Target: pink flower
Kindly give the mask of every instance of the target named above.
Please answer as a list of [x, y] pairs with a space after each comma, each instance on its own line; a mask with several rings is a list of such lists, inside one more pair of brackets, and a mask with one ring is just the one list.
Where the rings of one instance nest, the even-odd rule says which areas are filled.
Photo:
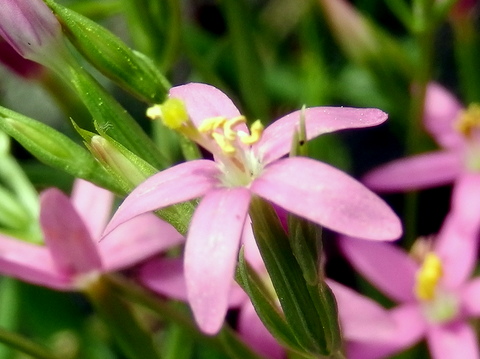
[[[451, 210], [444, 223], [431, 248], [427, 244], [420, 256], [421, 264], [393, 244], [376, 243], [350, 238], [341, 238], [340, 245], [345, 255], [356, 269], [387, 296], [400, 305], [388, 311], [394, 326], [386, 329], [381, 313], [378, 327], [374, 330], [375, 317], [365, 318], [365, 311], [360, 312], [353, 310], [359, 300], [358, 295], [351, 295], [334, 291], [339, 302], [339, 313], [344, 328], [349, 328], [350, 323], [359, 323], [359, 314], [364, 322], [369, 322], [373, 329], [365, 333], [366, 337], [353, 339], [347, 334], [349, 358], [358, 359], [384, 358], [411, 346], [421, 339], [426, 338], [433, 359], [447, 359], [461, 357], [467, 359], [476, 359], [480, 357], [475, 333], [468, 323], [469, 318], [480, 316], [480, 278], [469, 279], [476, 264], [480, 221], [477, 214], [480, 210], [480, 202], [468, 199], [473, 195], [476, 199], [480, 193], [480, 187], [476, 186], [476, 194], [470, 191], [473, 186], [456, 186]], [[479, 181], [478, 174], [469, 181]]]
[[[250, 300], [247, 295], [240, 287], [237, 283], [233, 282], [229, 292], [228, 301], [228, 309], [238, 309], [238, 325], [237, 329], [242, 339], [253, 349], [260, 354], [268, 358], [275, 359], [279, 359], [284, 358], [284, 350], [265, 327], [258, 316]], [[183, 268], [183, 258], [168, 258], [156, 257], [149, 260], [139, 268], [137, 277], [138, 281], [151, 290], [164, 296], [178, 300], [184, 301], [188, 301], [187, 291], [185, 283], [185, 276]], [[255, 242], [251, 228], [245, 228], [244, 237], [245, 258], [261, 277], [265, 279], [267, 285], [273, 288], [269, 278], [264, 264]]]
[[[221, 326], [228, 306], [228, 295], [234, 273], [240, 241], [247, 216], [251, 197], [257, 195], [291, 212], [336, 231], [371, 239], [395, 239], [401, 234], [401, 226], [397, 217], [385, 203], [362, 185], [344, 173], [326, 164], [304, 157], [280, 158], [289, 152], [293, 134], [300, 120], [301, 111], [297, 111], [279, 119], [264, 130], [258, 121], [253, 125], [251, 134], [245, 126], [245, 120], [229, 98], [219, 90], [208, 85], [194, 83], [172, 88], [170, 94], [176, 116], [171, 116], [170, 108], [160, 108], [164, 117], [175, 124], [168, 124], [198, 143], [214, 155], [215, 160], [196, 160], [180, 164], [152, 176], [136, 188], [125, 200], [107, 228], [107, 232], [119, 224], [138, 215], [177, 203], [203, 197], [195, 212], [190, 225], [185, 251], [185, 274], [189, 301], [198, 324], [205, 333], [215, 334]], [[304, 110], [304, 114], [308, 139], [340, 129], [372, 126], [385, 121], [387, 115], [376, 109], [364, 109], [319, 107]], [[184, 103], [189, 114], [181, 109]]]
[[12, 48], [10, 44], [0, 37], [0, 62], [6, 66], [20, 76], [27, 79], [33, 79], [37, 78], [41, 76], [43, 72], [42, 66], [32, 61], [26, 59], [22, 57]]
[[48, 189], [41, 194], [40, 203], [40, 223], [44, 235], [45, 245], [39, 245], [0, 235], [0, 273], [25, 281], [59, 290], [80, 290], [102, 273], [123, 269], [135, 264], [169, 247], [182, 242], [182, 236], [175, 231], [171, 225], [160, 220], [152, 214], [143, 215], [123, 224], [98, 243], [110, 213], [114, 194], [81, 180], [77, 180], [71, 200], [57, 189]]
[[448, 184], [468, 173], [480, 170], [480, 164], [478, 159], [480, 155], [479, 138], [480, 110], [474, 105], [465, 111], [457, 99], [444, 88], [437, 84], [433, 83], [428, 85], [424, 117], [424, 124], [427, 130], [443, 149], [394, 161], [373, 170], [364, 177], [364, 183], [369, 187], [379, 191], [392, 192], [405, 190], [420, 189]]
[[20, 55], [27, 59], [35, 61], [45, 65], [48, 61], [49, 64], [56, 63], [55, 57], [63, 53], [64, 47], [62, 36], [61, 25], [46, 4], [41, 0], [3, 0], [0, 9], [0, 36], [4, 38]]

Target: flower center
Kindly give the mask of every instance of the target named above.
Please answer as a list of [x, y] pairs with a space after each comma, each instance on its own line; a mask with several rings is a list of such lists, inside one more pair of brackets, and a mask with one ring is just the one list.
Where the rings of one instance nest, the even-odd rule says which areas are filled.
[[430, 301], [434, 299], [438, 283], [442, 276], [443, 275], [442, 264], [438, 256], [432, 252], [426, 254], [421, 267], [417, 272], [416, 278], [415, 293], [417, 298], [422, 301]]
[[465, 136], [467, 139], [471, 139], [473, 137], [477, 137], [479, 133], [480, 127], [480, 104], [472, 103], [466, 110], [462, 111], [457, 119], [454, 124], [455, 129]]
[[480, 104], [472, 103], [466, 110], [462, 111], [460, 115], [454, 124], [455, 129], [464, 136], [468, 144], [465, 156], [466, 167], [473, 171], [480, 171]]
[[447, 292], [439, 288], [439, 283], [443, 275], [443, 266], [439, 257], [434, 252], [428, 252], [425, 256], [421, 267], [418, 271], [416, 276], [415, 295], [422, 305], [424, 314], [429, 321], [433, 323], [444, 323], [449, 321], [455, 317], [459, 310], [459, 305], [458, 298], [452, 293]]
[[258, 119], [251, 125], [249, 133], [246, 124], [246, 117], [238, 116], [230, 119], [220, 116], [205, 119], [197, 128], [191, 120], [184, 103], [179, 99], [169, 97], [163, 104], [150, 107], [147, 111], [147, 116], [153, 119], [161, 118], [164, 125], [184, 135], [213, 154], [223, 174], [220, 179], [225, 186], [246, 186], [258, 175], [262, 168], [261, 161], [251, 152], [251, 146], [261, 139], [264, 127]]

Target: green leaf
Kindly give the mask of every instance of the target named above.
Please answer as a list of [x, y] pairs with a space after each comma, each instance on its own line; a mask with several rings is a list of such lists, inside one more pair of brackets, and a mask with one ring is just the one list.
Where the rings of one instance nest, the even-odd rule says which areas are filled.
[[152, 337], [133, 314], [132, 309], [120, 298], [116, 296], [109, 286], [109, 282], [104, 280], [100, 277], [96, 282], [92, 282], [84, 291], [107, 326], [125, 355], [130, 359], [160, 359], [159, 354], [154, 344]]

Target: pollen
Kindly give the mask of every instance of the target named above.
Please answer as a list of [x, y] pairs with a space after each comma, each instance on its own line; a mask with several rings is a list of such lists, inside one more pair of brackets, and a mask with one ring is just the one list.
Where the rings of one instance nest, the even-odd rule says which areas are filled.
[[160, 118], [165, 126], [170, 128], [174, 130], [179, 130], [183, 127], [190, 122], [189, 116], [185, 106], [184, 102], [179, 99], [173, 98], [169, 98], [162, 104], [157, 104], [147, 109], [146, 116], [154, 120]]
[[205, 119], [198, 128], [199, 132], [206, 135], [214, 140], [223, 153], [232, 156], [240, 149], [240, 144], [251, 145], [259, 141], [263, 132], [263, 126], [259, 120], [255, 121], [252, 125], [249, 134], [235, 128], [237, 125], [246, 123], [246, 118], [243, 116], [238, 116], [230, 119], [223, 117], [214, 117]]
[[471, 137], [472, 133], [476, 130], [480, 129], [480, 104], [472, 103], [466, 110], [462, 111], [459, 117], [454, 124], [455, 129], [467, 137]]
[[424, 301], [430, 301], [434, 299], [437, 287], [439, 282], [443, 275], [443, 271], [442, 264], [440, 259], [437, 255], [432, 252], [428, 252], [425, 257], [421, 267], [418, 271], [416, 276], [416, 280], [415, 293], [417, 298]]

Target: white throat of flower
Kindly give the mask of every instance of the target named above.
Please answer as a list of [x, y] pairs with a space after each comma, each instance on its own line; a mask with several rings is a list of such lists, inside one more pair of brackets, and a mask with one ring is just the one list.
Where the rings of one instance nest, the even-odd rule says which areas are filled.
[[455, 318], [459, 311], [459, 302], [456, 295], [443, 289], [441, 285], [441, 280], [443, 276], [443, 265], [440, 258], [434, 252], [428, 252], [425, 256], [422, 264], [417, 272], [414, 292], [416, 297], [422, 305], [424, 314], [429, 322], [436, 323], [445, 323]]
[[251, 150], [251, 146], [259, 141], [262, 135], [264, 127], [258, 119], [250, 126], [250, 133], [237, 129], [238, 126], [246, 124], [246, 117], [238, 116], [230, 119], [223, 117], [206, 118], [197, 128], [191, 120], [182, 100], [174, 98], [169, 98], [163, 104], [150, 107], [147, 111], [147, 116], [152, 119], [160, 118], [164, 125], [182, 134], [207, 150], [214, 155], [222, 174], [220, 180], [225, 187], [248, 186], [254, 178], [258, 176], [263, 167], [260, 160]]

